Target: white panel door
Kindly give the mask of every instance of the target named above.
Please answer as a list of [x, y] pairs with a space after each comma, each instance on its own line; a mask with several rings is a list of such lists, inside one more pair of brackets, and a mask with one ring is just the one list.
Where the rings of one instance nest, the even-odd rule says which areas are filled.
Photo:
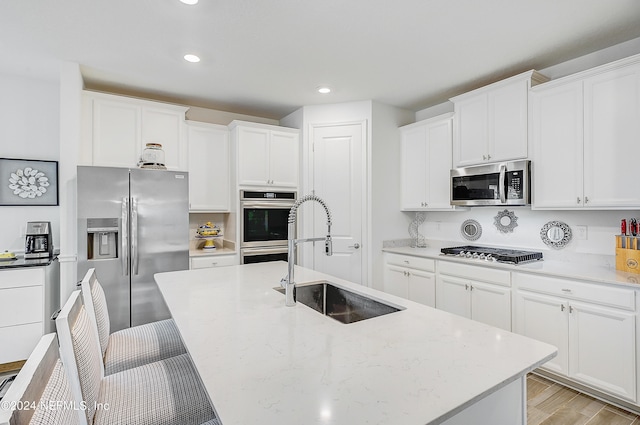
[[488, 148], [487, 131], [487, 99], [486, 95], [482, 95], [475, 98], [455, 103], [454, 130], [454, 167], [461, 167], [469, 165], [479, 164], [485, 162]]
[[[314, 258], [314, 269], [357, 283], [362, 283], [363, 269], [363, 234], [366, 224], [366, 218], [363, 202], [365, 198], [366, 186], [363, 176], [363, 163], [364, 123], [312, 127], [313, 150], [312, 154], [313, 172], [311, 187], [315, 194], [325, 200], [332, 212], [332, 222], [333, 256], [324, 255], [324, 242], [315, 243]], [[318, 205], [313, 208], [313, 235], [305, 235], [305, 237], [326, 235], [326, 218], [324, 210]]]
[[268, 130], [262, 129], [238, 127], [238, 185], [254, 185], [263, 186], [269, 184], [269, 139], [270, 135]]
[[141, 124], [141, 108], [137, 105], [100, 99], [93, 99], [93, 153], [92, 164], [100, 166], [125, 167], [135, 167], [140, 157], [141, 136], [140, 132]]
[[299, 138], [298, 134], [282, 132], [272, 131], [270, 141], [270, 152], [269, 167], [271, 184], [276, 186], [289, 187], [298, 187], [298, 174], [300, 158], [299, 157]]
[[471, 284], [470, 290], [471, 296], [471, 318], [486, 324], [504, 329], [511, 332], [511, 289], [507, 287], [503, 287], [474, 281]]
[[568, 376], [568, 305], [566, 301], [559, 298], [520, 291], [516, 291], [515, 297], [516, 307], [516, 319], [514, 325], [514, 332], [555, 346], [558, 350], [557, 356], [543, 365], [543, 367], [560, 374]]
[[427, 172], [428, 167], [427, 160], [427, 125], [417, 126], [402, 131], [401, 138], [401, 195], [402, 197], [401, 206], [403, 210], [411, 210], [424, 209], [427, 201]]
[[569, 366], [569, 377], [616, 395], [636, 403], [636, 341], [635, 314], [578, 302], [571, 302], [569, 318], [569, 343], [570, 351]]
[[528, 80], [520, 80], [491, 91], [487, 94], [488, 98], [488, 140], [489, 144], [488, 161], [501, 161], [513, 159], [527, 158], [528, 131], [527, 122], [528, 107], [527, 103], [528, 93]]
[[582, 81], [532, 92], [532, 144], [533, 208], [582, 208], [584, 199], [583, 194], [583, 104]]
[[407, 299], [409, 298], [409, 291], [407, 273], [407, 268], [398, 267], [393, 265], [385, 265], [385, 274], [383, 284], [383, 291], [387, 293]]
[[640, 191], [634, 190], [632, 183], [637, 181], [637, 170], [638, 162], [636, 153], [638, 149], [640, 130], [640, 65], [613, 70], [584, 80], [585, 123], [584, 144], [585, 178], [584, 187], [585, 207], [640, 207]]
[[439, 275], [436, 282], [436, 308], [471, 319], [471, 300], [469, 290], [469, 280], [443, 275]]
[[188, 151], [189, 191], [189, 211], [229, 211], [230, 207], [229, 133], [228, 129], [205, 124], [188, 124]]
[[408, 298], [412, 301], [414, 301], [434, 308], [436, 304], [435, 295], [436, 292], [435, 287], [435, 274], [431, 272], [426, 272], [409, 268], [408, 273]]
[[168, 170], [181, 170], [183, 171], [187, 169], [187, 153], [186, 144], [183, 140], [184, 113], [159, 108], [146, 107], [142, 109], [142, 144], [141, 149], [144, 149], [146, 143], [160, 143], [165, 154], [165, 164]]
[[429, 125], [427, 129], [427, 139], [428, 143], [427, 154], [427, 172], [426, 176], [427, 192], [427, 205], [428, 209], [452, 209], [450, 202], [450, 189], [451, 185], [450, 172], [452, 164], [452, 121], [450, 118], [443, 121]]

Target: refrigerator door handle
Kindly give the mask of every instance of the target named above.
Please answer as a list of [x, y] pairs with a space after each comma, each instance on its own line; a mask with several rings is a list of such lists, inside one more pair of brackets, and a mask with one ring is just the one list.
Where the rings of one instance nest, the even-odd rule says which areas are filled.
[[132, 197], [131, 202], [131, 252], [132, 270], [132, 274], [138, 275], [138, 262], [139, 258], [138, 253], [138, 210], [137, 199]]
[[129, 201], [128, 197], [123, 197], [121, 205], [121, 222], [122, 226], [121, 249], [121, 260], [122, 270], [123, 276], [128, 276], [129, 272], [129, 253], [128, 249], [129, 239]]

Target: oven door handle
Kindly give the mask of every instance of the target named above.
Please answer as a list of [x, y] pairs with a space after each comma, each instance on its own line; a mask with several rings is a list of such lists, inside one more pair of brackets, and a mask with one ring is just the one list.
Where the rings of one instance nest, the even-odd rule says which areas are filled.
[[241, 204], [241, 208], [259, 208], [263, 209], [274, 208], [284, 208], [289, 209], [293, 207], [294, 203], [292, 202], [279, 202], [275, 201], [271, 202], [263, 202], [243, 201]]
[[251, 255], [259, 255], [272, 254], [287, 253], [289, 249], [285, 246], [285, 247], [262, 248], [246, 248], [241, 250], [244, 256]]

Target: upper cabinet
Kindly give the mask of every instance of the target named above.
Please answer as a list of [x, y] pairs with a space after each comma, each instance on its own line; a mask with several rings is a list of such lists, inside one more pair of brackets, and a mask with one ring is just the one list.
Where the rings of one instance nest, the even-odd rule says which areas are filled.
[[640, 133], [640, 56], [636, 56], [542, 85], [532, 89], [532, 126], [533, 208], [572, 209], [576, 208], [605, 209], [635, 209], [640, 207], [640, 193], [628, 185], [635, 180], [637, 161], [634, 154]]
[[229, 131], [227, 127], [218, 125], [188, 121], [187, 125], [189, 186], [189, 209], [193, 212], [228, 212], [230, 208], [230, 164]]
[[187, 150], [184, 132], [186, 107], [94, 92], [83, 92], [83, 124], [79, 163], [83, 165], [122, 167], [136, 167], [146, 143], [160, 143], [165, 153], [166, 168], [172, 170], [187, 170]]
[[299, 130], [263, 124], [238, 121], [233, 121], [230, 125], [233, 142], [237, 151], [238, 186], [246, 186], [294, 188], [298, 187], [299, 171]]
[[452, 114], [446, 114], [438, 117], [408, 125], [400, 128], [401, 136], [401, 209], [407, 211], [432, 210], [449, 210], [453, 208], [450, 204], [450, 173], [452, 157]]
[[531, 87], [542, 82], [549, 81], [546, 77], [532, 70], [450, 99], [454, 104], [453, 149], [453, 162], [456, 167], [518, 159], [528, 158], [528, 94]]

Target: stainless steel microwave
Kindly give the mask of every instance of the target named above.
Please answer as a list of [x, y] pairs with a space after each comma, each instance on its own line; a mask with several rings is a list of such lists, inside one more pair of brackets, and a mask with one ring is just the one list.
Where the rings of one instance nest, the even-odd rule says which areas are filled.
[[506, 162], [459, 168], [451, 170], [451, 205], [462, 206], [510, 206], [529, 205], [531, 201], [531, 171], [530, 160], [521, 160], [523, 161]]

